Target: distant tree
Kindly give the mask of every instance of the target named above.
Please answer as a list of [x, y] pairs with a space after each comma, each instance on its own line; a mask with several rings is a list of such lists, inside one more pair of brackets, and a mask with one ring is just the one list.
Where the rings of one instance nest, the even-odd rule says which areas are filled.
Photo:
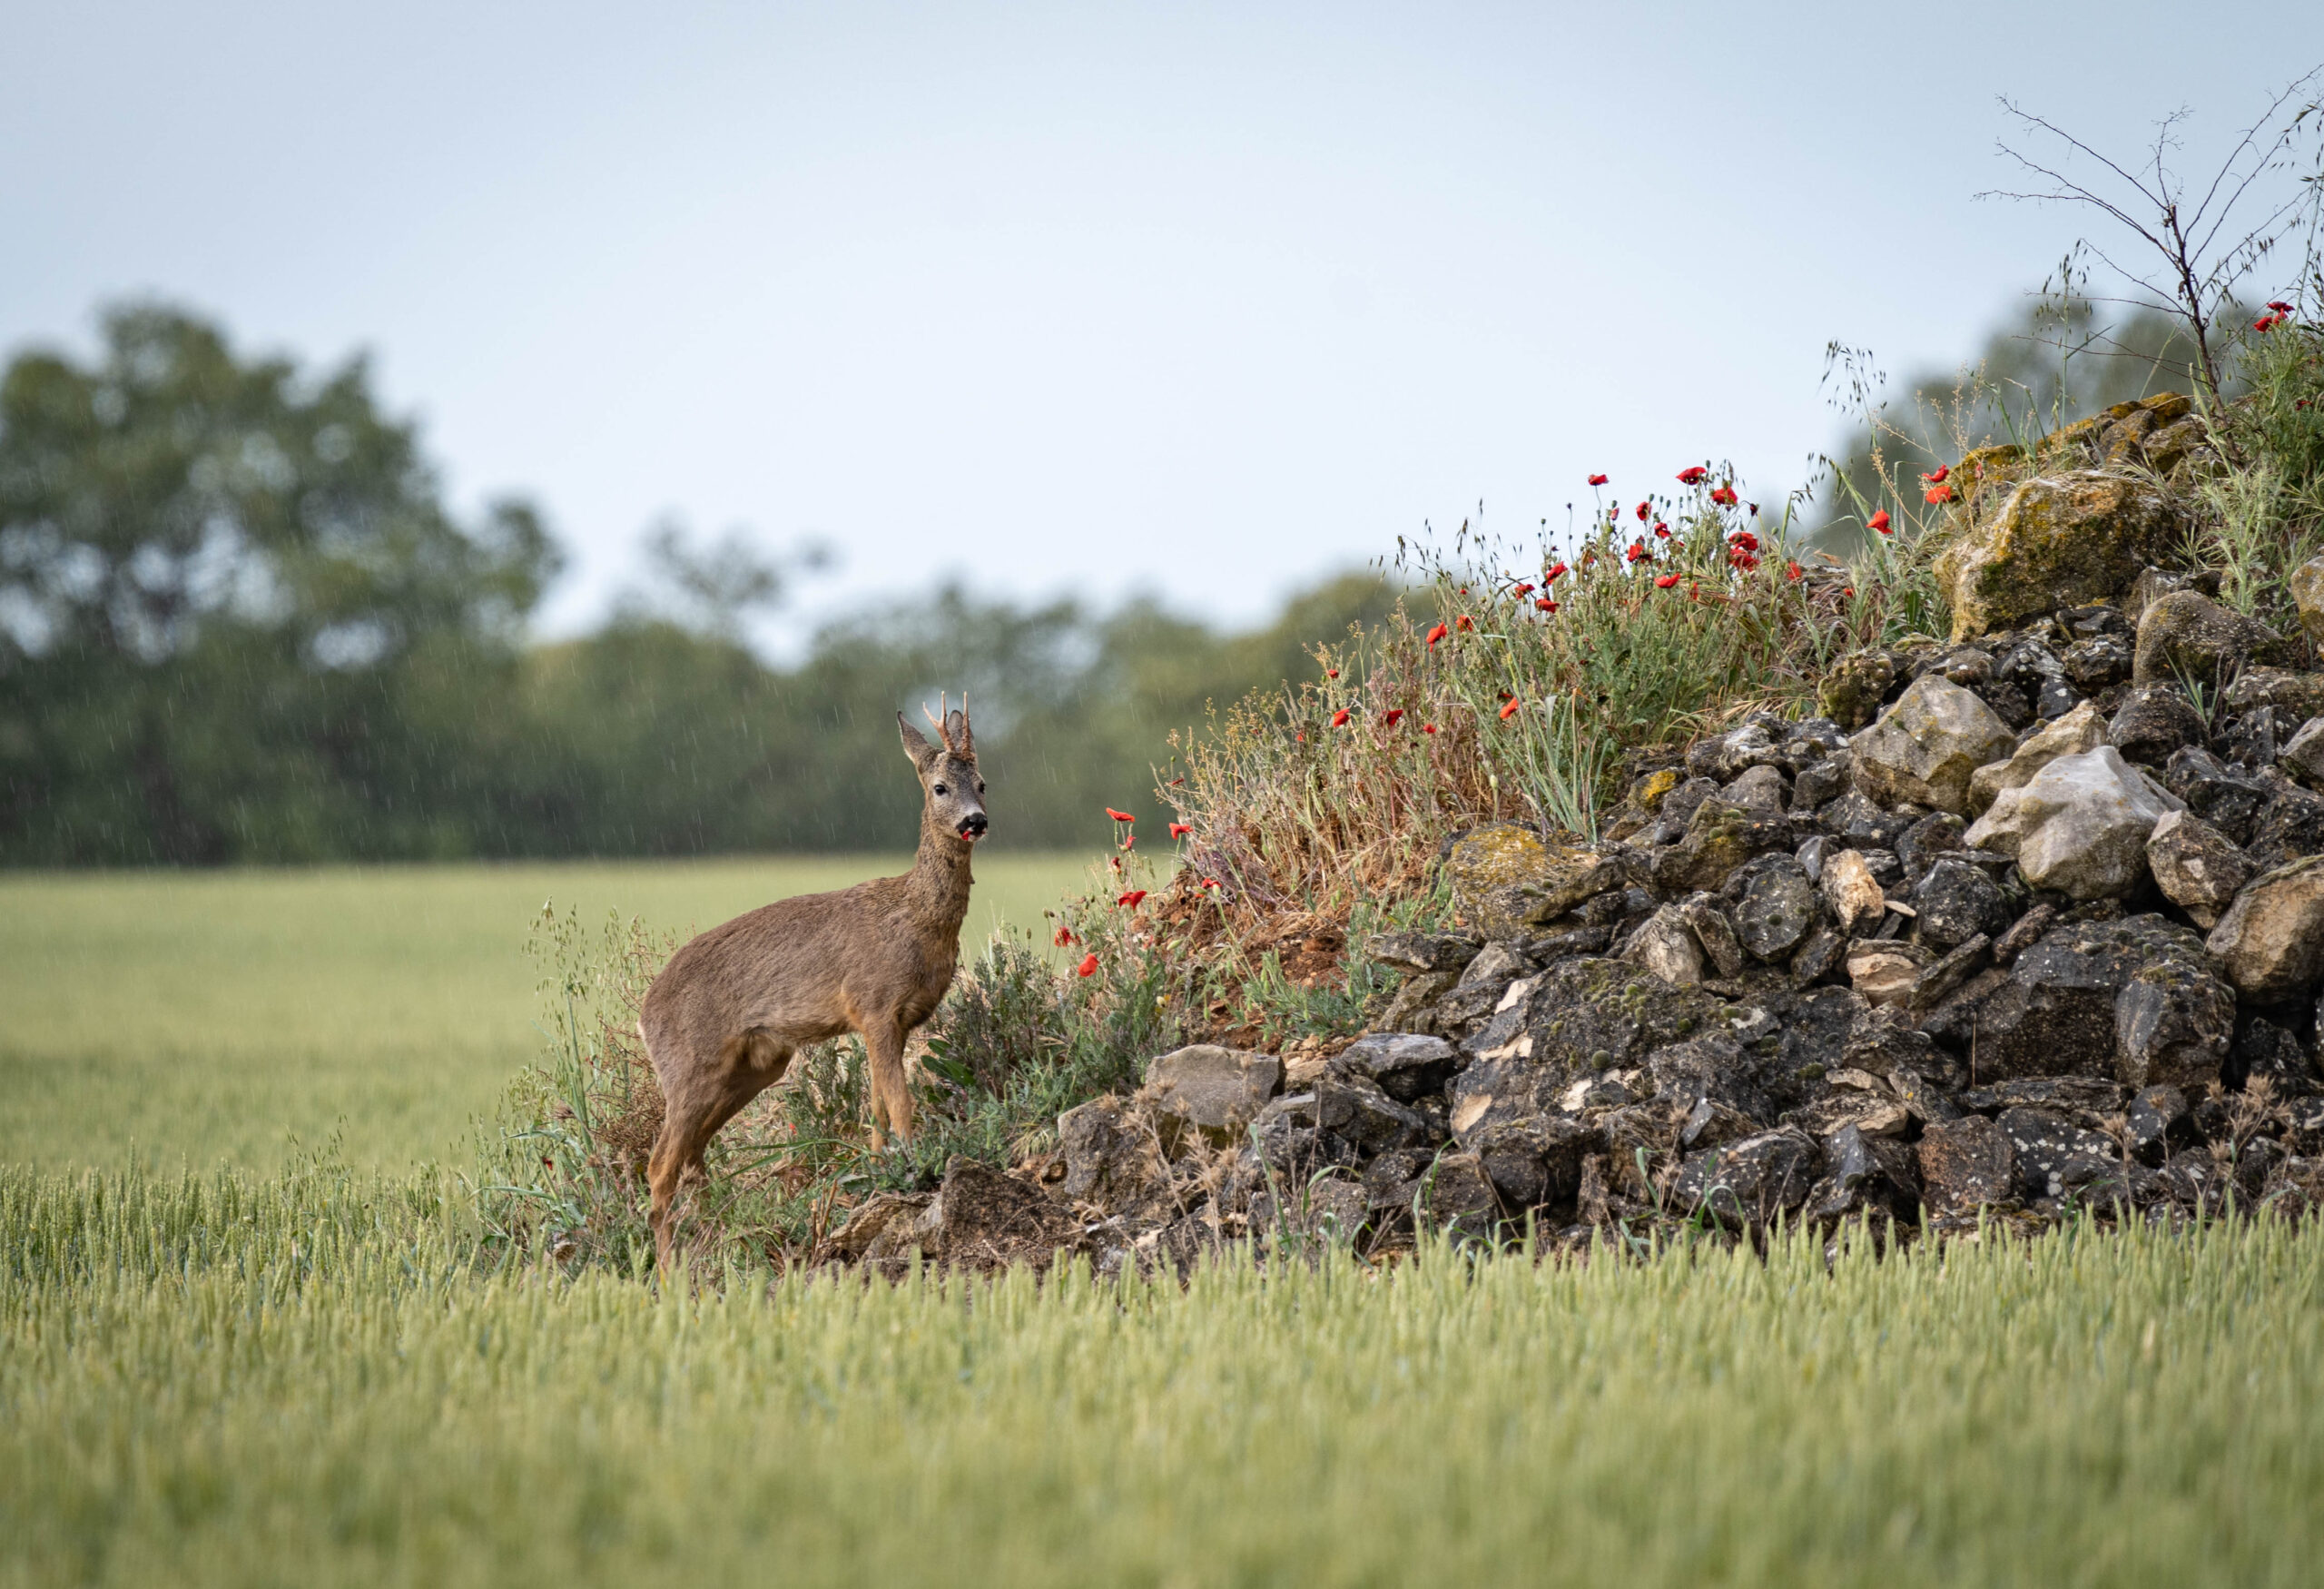
[[497, 504], [471, 527], [452, 521], [409, 427], [380, 415], [360, 358], [310, 381], [286, 360], [239, 360], [217, 329], [183, 311], [141, 305], [106, 313], [100, 358], [86, 367], [54, 351], [25, 352], [0, 376], [0, 844], [15, 860], [212, 862], [255, 853], [277, 856], [428, 846], [411, 801], [416, 757], [397, 735], [399, 690], [414, 658], [451, 646], [486, 663], [507, 664], [557, 558], [537, 514], [517, 500]]

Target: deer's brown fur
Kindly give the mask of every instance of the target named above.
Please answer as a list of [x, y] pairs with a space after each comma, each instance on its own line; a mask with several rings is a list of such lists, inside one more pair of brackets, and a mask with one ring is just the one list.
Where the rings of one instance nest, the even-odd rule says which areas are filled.
[[884, 1126], [901, 1141], [911, 1138], [912, 1106], [902, 1058], [906, 1035], [933, 1012], [953, 978], [971, 885], [970, 852], [987, 827], [965, 698], [962, 708], [932, 719], [942, 743], [935, 746], [898, 715], [904, 747], [924, 788], [919, 849], [912, 871], [835, 892], [777, 901], [701, 934], [677, 951], [646, 992], [638, 1026], [664, 1095], [665, 1117], [648, 1164], [652, 1225], [664, 1265], [671, 1255], [673, 1205], [685, 1171], [697, 1167], [710, 1139], [755, 1096], [782, 1077], [799, 1047], [853, 1031], [862, 1038], [869, 1061], [876, 1144]]

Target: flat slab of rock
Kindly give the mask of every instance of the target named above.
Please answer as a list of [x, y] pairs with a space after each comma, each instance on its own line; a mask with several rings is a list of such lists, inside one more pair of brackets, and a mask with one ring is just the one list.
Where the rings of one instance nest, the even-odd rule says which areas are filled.
[[1257, 1115], [1280, 1089], [1284, 1072], [1282, 1061], [1275, 1056], [1231, 1049], [1214, 1044], [1194, 1044], [1157, 1057], [1148, 1064], [1147, 1091], [1167, 1144], [1174, 1152], [1183, 1133], [1195, 1130], [1216, 1146], [1238, 1140]]
[[1956, 814], [1967, 812], [1970, 780], [1977, 768], [2011, 755], [2015, 735], [1986, 703], [1974, 693], [1931, 673], [1915, 681], [1876, 723], [1851, 741], [1856, 789], [1886, 806], [1907, 802]]
[[1966, 833], [1968, 845], [2014, 856], [2029, 883], [2083, 901], [2130, 894], [2146, 873], [2146, 844], [2161, 817], [2181, 804], [2130, 766], [2114, 746], [2103, 745], [2094, 750], [2053, 760], [2022, 787], [2003, 790], [1993, 805]]
[[1461, 1056], [1450, 1042], [1437, 1036], [1377, 1031], [1359, 1038], [1330, 1061], [1330, 1068], [1334, 1073], [1364, 1077], [1379, 1085], [1390, 1097], [1407, 1103], [1442, 1091], [1445, 1081], [1461, 1064]]

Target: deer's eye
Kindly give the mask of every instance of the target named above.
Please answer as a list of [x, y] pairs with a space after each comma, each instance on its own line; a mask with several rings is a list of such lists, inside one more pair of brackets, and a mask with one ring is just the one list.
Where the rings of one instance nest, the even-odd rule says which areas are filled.
[[947, 794], [948, 790], [945, 785], [940, 783], [933, 785], [933, 793], [941, 795]]
[[975, 785], [976, 791], [980, 795], [985, 792], [985, 784], [980, 779]]

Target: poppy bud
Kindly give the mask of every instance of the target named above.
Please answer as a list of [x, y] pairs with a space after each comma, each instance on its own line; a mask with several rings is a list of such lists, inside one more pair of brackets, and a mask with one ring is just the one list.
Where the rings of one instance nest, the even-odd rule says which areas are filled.
[[1537, 587], [1530, 582], [1520, 582], [1514, 587], [1514, 594], [1520, 597], [1529, 595]]
[[1679, 575], [1674, 572], [1657, 577], [1655, 583], [1658, 587], [1667, 589], [1675, 587], [1679, 581]]
[[1086, 978], [1095, 975], [1098, 965], [1098, 956], [1093, 952], [1087, 955], [1077, 969], [1077, 976]]
[[1507, 720], [1518, 712], [1521, 704], [1519, 700], [1512, 698], [1502, 706], [1499, 714], [1502, 720]]
[[1107, 814], [1113, 821], [1119, 823], [1128, 823], [1134, 822], [1135, 818], [1133, 814], [1122, 812], [1108, 807]]
[[1173, 840], [1190, 834], [1193, 830], [1190, 824], [1180, 823], [1171, 823], [1168, 828], [1169, 835]]
[[1637, 505], [1636, 512], [1638, 519], [1643, 524], [1650, 516], [1650, 504], [1642, 501]]
[[1117, 902], [1118, 905], [1135, 909], [1147, 894], [1146, 890], [1132, 890], [1118, 895]]
[[1335, 712], [1331, 720], [1331, 726], [1335, 727], [1344, 726], [1350, 720], [1350, 709], [1343, 707]]
[[1600, 487], [1608, 483], [1609, 477], [1603, 473], [1590, 474], [1588, 478], [1588, 483], [1593, 487]]
[[1340, 670], [1336, 668], [1327, 669], [1327, 678], [1335, 679], [1340, 676]]

